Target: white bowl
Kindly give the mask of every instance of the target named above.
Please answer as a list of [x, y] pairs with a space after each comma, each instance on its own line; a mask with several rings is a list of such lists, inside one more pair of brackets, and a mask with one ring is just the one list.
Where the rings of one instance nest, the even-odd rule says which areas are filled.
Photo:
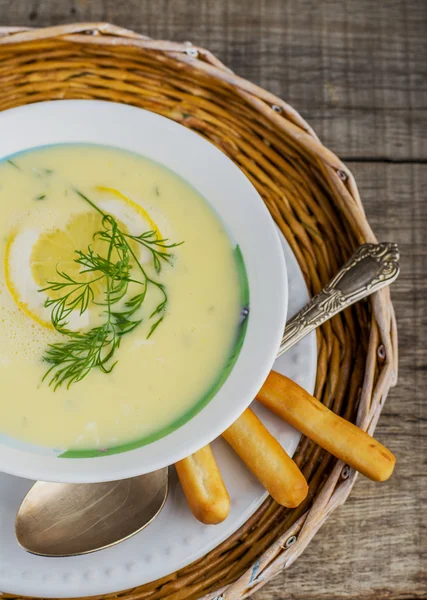
[[227, 227], [233, 239], [241, 248], [247, 272], [250, 294], [250, 311], [246, 335], [239, 357], [222, 387], [204, 408], [178, 429], [150, 444], [118, 454], [81, 458], [63, 458], [52, 449], [42, 449], [0, 436], [0, 471], [33, 479], [72, 482], [97, 482], [125, 478], [149, 472], [174, 463], [212, 441], [234, 422], [251, 402], [265, 380], [274, 361], [284, 328], [288, 303], [286, 267], [277, 232], [272, 219], [257, 191], [233, 162], [214, 146], [195, 133], [157, 114], [126, 105], [101, 101], [65, 100], [32, 104], [0, 113], [0, 160], [17, 152], [44, 145], [72, 142], [93, 143], [118, 147], [147, 157], [162, 164], [189, 182], [214, 208]]

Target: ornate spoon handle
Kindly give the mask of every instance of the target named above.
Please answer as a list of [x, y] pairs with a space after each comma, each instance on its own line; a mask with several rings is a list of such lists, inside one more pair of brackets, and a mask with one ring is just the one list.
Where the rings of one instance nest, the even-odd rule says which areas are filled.
[[400, 271], [398, 246], [394, 243], [381, 243], [379, 244], [365, 244], [360, 246], [350, 259], [320, 293], [313, 297], [311, 301], [287, 323], [279, 350], [278, 357], [310, 332], [352, 304], [365, 297], [392, 283], [397, 277]]

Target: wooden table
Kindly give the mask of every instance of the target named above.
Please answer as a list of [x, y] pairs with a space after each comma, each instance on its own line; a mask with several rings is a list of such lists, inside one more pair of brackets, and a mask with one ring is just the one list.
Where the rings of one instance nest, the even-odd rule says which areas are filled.
[[393, 291], [400, 333], [400, 377], [398, 387], [392, 391], [377, 430], [377, 436], [396, 453], [399, 464], [391, 481], [380, 486], [360, 478], [347, 504], [334, 513], [297, 563], [253, 596], [255, 600], [407, 599], [427, 598], [426, 564], [427, 554], [425, 497], [427, 493], [426, 445], [427, 421], [426, 313], [427, 299], [427, 2], [412, 0], [323, 0], [122, 0], [0, 0], [0, 25], [48, 25], [78, 21], [108, 21], [160, 38], [191, 41], [210, 49], [239, 74], [276, 93], [298, 109], [329, 148], [335, 151], [353, 170], [372, 226], [379, 239], [397, 241], [402, 252], [402, 273]]

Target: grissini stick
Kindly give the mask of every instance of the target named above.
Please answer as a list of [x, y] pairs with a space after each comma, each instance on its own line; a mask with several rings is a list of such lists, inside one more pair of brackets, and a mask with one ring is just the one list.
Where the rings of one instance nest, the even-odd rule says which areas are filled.
[[288, 455], [279, 443], [268, 431], [251, 409], [247, 409], [222, 435], [228, 443], [258, 479], [274, 499], [280, 504], [287, 507], [296, 507], [304, 500], [308, 492], [308, 485], [303, 475], [295, 463]]
[[193, 514], [200, 522], [207, 524], [217, 524], [225, 520], [229, 513], [230, 507], [230, 501], [229, 496], [210, 445], [207, 445], [188, 457], [175, 464], [179, 479], [188, 503]]
[[257, 396], [257, 400], [278, 416], [296, 428], [313, 441], [336, 457], [342, 460], [367, 477], [375, 481], [385, 481], [391, 476], [395, 463], [395, 457], [389, 450], [372, 437], [350, 422], [335, 414], [293, 381], [272, 370]]

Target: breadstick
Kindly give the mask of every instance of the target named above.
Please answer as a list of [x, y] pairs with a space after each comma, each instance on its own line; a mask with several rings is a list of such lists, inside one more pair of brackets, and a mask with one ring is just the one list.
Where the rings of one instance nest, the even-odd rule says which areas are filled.
[[332, 412], [297, 384], [291, 380], [272, 370], [257, 396], [257, 400], [277, 415], [336, 457], [342, 460], [370, 479], [377, 481], [385, 481], [391, 476], [395, 463], [395, 457], [389, 450], [355, 425]]
[[209, 445], [175, 464], [179, 479], [188, 503], [193, 514], [200, 522], [207, 524], [217, 524], [225, 520], [229, 513], [230, 507], [230, 501], [229, 496], [210, 445]]
[[253, 412], [248, 408], [232, 426], [227, 429], [222, 435], [234, 450], [259, 480], [274, 499], [280, 504], [287, 507], [296, 507], [304, 500], [308, 492], [308, 486], [304, 476], [276, 439], [272, 436]]

